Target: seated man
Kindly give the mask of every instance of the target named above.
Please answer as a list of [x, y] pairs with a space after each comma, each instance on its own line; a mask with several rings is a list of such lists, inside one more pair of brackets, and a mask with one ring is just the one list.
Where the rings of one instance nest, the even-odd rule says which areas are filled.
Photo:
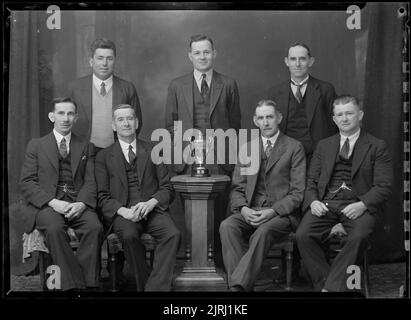
[[[296, 234], [297, 242], [303, 261], [317, 291], [346, 291], [347, 267], [355, 264], [362, 258], [367, 245], [367, 240], [374, 228], [376, 213], [389, 196], [392, 182], [392, 164], [385, 142], [374, 137], [360, 128], [360, 123], [363, 117], [363, 112], [356, 97], [345, 95], [337, 98], [333, 104], [333, 119], [339, 129], [339, 133], [320, 141], [314, 153], [308, 174], [307, 185], [303, 207], [305, 214]], [[330, 266], [327, 262], [325, 255], [321, 246], [328, 236], [333, 226], [340, 222], [348, 234], [346, 244]]]
[[[180, 234], [169, 214], [168, 207], [173, 198], [174, 193], [166, 167], [162, 164], [156, 166], [151, 158], [151, 143], [136, 138], [136, 132], [139, 123], [134, 108], [126, 104], [120, 104], [113, 109], [112, 127], [118, 136], [118, 141], [98, 153], [96, 160], [96, 168], [95, 172], [97, 183], [99, 207], [102, 211], [104, 223], [108, 230], [112, 230], [118, 234], [123, 244], [125, 257], [135, 277], [137, 291], [170, 291], [176, 256], [180, 240]], [[155, 254], [153, 269], [150, 274], [148, 265], [145, 260], [145, 248], [139, 237], [144, 232], [151, 234], [158, 242]]]
[[278, 126], [282, 119], [275, 102], [262, 100], [258, 104], [255, 110], [254, 123], [260, 129], [261, 137], [244, 146], [250, 150], [250, 144], [255, 143], [260, 144], [259, 169], [255, 175], [241, 175], [242, 162], [236, 165], [232, 182], [231, 205], [232, 215], [221, 223], [220, 228], [224, 264], [227, 272], [230, 291], [251, 291], [255, 280], [272, 245], [298, 227], [299, 215], [298, 209], [304, 197], [306, 166], [304, 148], [300, 142], [283, 134], [279, 131]]
[[[71, 128], [77, 117], [76, 106], [69, 98], [55, 98], [48, 118], [55, 124], [52, 132], [43, 137], [34, 139], [29, 142], [21, 174], [20, 185], [24, 197], [27, 201], [27, 208], [23, 211], [26, 216], [25, 230], [28, 234], [35, 228], [43, 232], [54, 264], [60, 268], [62, 290], [91, 288], [99, 286], [100, 261], [99, 261], [103, 230], [102, 226], [95, 211], [96, 201], [96, 187], [94, 175], [94, 146], [90, 142], [82, 140], [71, 132]], [[76, 256], [72, 251], [66, 231], [67, 227], [73, 228], [80, 241]]]

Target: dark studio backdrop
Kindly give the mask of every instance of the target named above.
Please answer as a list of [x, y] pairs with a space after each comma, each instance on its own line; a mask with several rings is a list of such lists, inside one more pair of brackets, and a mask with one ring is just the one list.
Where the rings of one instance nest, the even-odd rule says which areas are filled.
[[[377, 223], [371, 256], [374, 262], [388, 262], [402, 260], [404, 256], [403, 207], [403, 177], [402, 173], [403, 147], [401, 56], [402, 44], [401, 21], [396, 14], [401, 4], [368, 3], [361, 12], [361, 30], [349, 30], [346, 25], [347, 16], [346, 9], [336, 11], [330, 10], [269, 11], [265, 10], [149, 10], [99, 11], [85, 10], [61, 11], [61, 30], [49, 30], [46, 25], [47, 11], [13, 11], [8, 22], [10, 27], [9, 62], [8, 114], [7, 148], [8, 208], [4, 206], [4, 213], [9, 215], [11, 274], [22, 274], [21, 253], [22, 222], [18, 182], [26, 145], [31, 138], [46, 135], [52, 128], [47, 116], [49, 105], [53, 97], [65, 95], [68, 83], [76, 78], [90, 73], [89, 60], [89, 45], [97, 37], [105, 37], [113, 40], [117, 47], [117, 61], [115, 73], [119, 76], [133, 82], [137, 89], [142, 107], [143, 127], [140, 136], [149, 140], [153, 129], [163, 127], [168, 83], [174, 78], [191, 71], [193, 67], [187, 56], [190, 35], [201, 33], [209, 35], [214, 41], [217, 54], [215, 69], [238, 80], [243, 128], [252, 128], [252, 116], [257, 100], [266, 89], [288, 78], [288, 71], [284, 63], [287, 47], [295, 41], [308, 43], [316, 60], [311, 72], [313, 76], [333, 83], [338, 94], [347, 93], [359, 96], [364, 103], [365, 117], [363, 127], [374, 135], [387, 141], [393, 157], [395, 182], [392, 195]], [[183, 213], [173, 211], [172, 216], [183, 232], [184, 226]]]

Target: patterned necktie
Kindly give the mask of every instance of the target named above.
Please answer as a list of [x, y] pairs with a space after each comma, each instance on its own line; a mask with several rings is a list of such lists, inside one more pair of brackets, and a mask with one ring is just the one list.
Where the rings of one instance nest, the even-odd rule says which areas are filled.
[[129, 145], [128, 158], [129, 156], [129, 164], [133, 165], [132, 164], [134, 163], [136, 156], [134, 152], [133, 151], [132, 145]]
[[60, 155], [63, 157], [61, 158], [66, 158], [68, 152], [67, 151], [67, 147], [65, 138], [63, 137], [60, 143], [59, 149]]
[[344, 159], [348, 159], [349, 157], [350, 146], [349, 143], [349, 139], [347, 138], [344, 143], [343, 146], [340, 151], [340, 156], [344, 158]]
[[101, 83], [101, 87], [100, 94], [103, 96], [105, 96], [107, 92], [106, 93], [105, 83], [103, 82]]
[[267, 157], [267, 159], [270, 155], [273, 148], [272, 142], [268, 139], [266, 143], [266, 146], [265, 153]]
[[206, 79], [206, 74], [202, 74], [201, 91], [201, 97], [202, 95], [203, 99], [205, 99], [208, 93], [208, 88], [209, 90], [208, 85]]

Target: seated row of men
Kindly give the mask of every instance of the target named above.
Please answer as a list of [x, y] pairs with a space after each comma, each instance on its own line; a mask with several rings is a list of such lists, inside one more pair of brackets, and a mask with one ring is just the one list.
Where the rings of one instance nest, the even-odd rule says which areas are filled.
[[[280, 132], [279, 127], [283, 117], [275, 101], [261, 100], [256, 107], [253, 119], [261, 134], [259, 141], [261, 158], [258, 172], [253, 175], [241, 175], [242, 160], [236, 165], [232, 180], [230, 215], [220, 226], [223, 255], [230, 291], [250, 291], [271, 246], [291, 231], [296, 231], [298, 245], [302, 258], [316, 290], [333, 291], [345, 291], [346, 266], [354, 264], [364, 251], [366, 241], [373, 229], [376, 213], [389, 196], [392, 177], [391, 160], [384, 142], [370, 135], [360, 128], [363, 113], [356, 98], [351, 96], [342, 96], [335, 99], [333, 106], [333, 119], [340, 132], [319, 142], [314, 152], [306, 179], [306, 157], [302, 143]], [[137, 291], [170, 291], [177, 252], [180, 240], [180, 233], [171, 218], [168, 209], [174, 194], [165, 164], [156, 164], [151, 157], [151, 143], [136, 138], [140, 122], [133, 105], [119, 104], [113, 108], [111, 128], [117, 133], [118, 140], [97, 153], [92, 143], [75, 135], [70, 130], [78, 118], [76, 103], [68, 98], [54, 99], [49, 118], [54, 124], [53, 132], [41, 138], [31, 140], [28, 145], [21, 176], [21, 190], [27, 202], [25, 230], [30, 233], [34, 228], [44, 232], [53, 263], [61, 268], [61, 285], [63, 290], [99, 287], [100, 251], [105, 232], [115, 231], [122, 241], [125, 257], [135, 277]], [[321, 245], [334, 224], [342, 223], [348, 234], [346, 245], [330, 267], [326, 261]], [[140, 240], [142, 232], [149, 232], [158, 242], [152, 271], [146, 265], [144, 247]], [[81, 241], [75, 257], [70, 247], [65, 229], [72, 226]], [[304, 214], [301, 222], [300, 205]]]

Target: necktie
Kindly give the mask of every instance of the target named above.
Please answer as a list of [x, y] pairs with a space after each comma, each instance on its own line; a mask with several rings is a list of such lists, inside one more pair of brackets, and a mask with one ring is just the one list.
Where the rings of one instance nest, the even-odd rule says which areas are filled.
[[63, 137], [60, 143], [59, 150], [60, 154], [64, 159], [67, 155], [67, 147], [65, 138]]
[[206, 79], [206, 74], [202, 74], [201, 91], [201, 97], [202, 95], [203, 99], [205, 99], [208, 93], [208, 88], [209, 90], [208, 85]]
[[131, 163], [132, 165], [135, 160], [136, 156], [134, 152], [133, 151], [132, 145], [129, 145], [129, 149], [128, 153], [129, 161], [130, 165]]
[[269, 140], [267, 140], [266, 145], [265, 153], [267, 157], [267, 159], [270, 155], [273, 148], [272, 142]]
[[101, 83], [101, 87], [100, 94], [103, 96], [105, 96], [107, 92], [106, 93], [105, 83], [103, 82]]
[[298, 84], [294, 83], [296, 82], [291, 81], [291, 83], [297, 87], [296, 91], [295, 96], [298, 102], [298, 103], [302, 103], [301, 102], [303, 98], [301, 90], [301, 87], [308, 81], [304, 81]]
[[347, 138], [344, 143], [343, 146], [340, 151], [340, 156], [346, 159], [350, 158], [349, 157], [350, 146], [349, 143], [349, 139]]

